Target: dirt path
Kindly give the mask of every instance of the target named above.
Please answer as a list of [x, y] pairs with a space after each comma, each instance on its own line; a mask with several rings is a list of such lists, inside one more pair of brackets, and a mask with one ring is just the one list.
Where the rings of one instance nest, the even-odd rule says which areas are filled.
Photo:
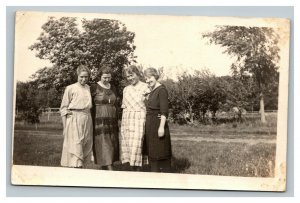
[[[228, 143], [232, 142], [237, 143], [244, 143], [248, 144], [253, 145], [260, 143], [272, 144], [276, 144], [276, 139], [252, 138], [232, 138], [235, 136], [228, 135], [228, 138], [218, 138], [198, 137], [192, 136], [194, 137], [189, 136], [179, 137], [175, 136], [171, 138], [173, 142], [174, 141], [183, 141], [202, 142], [202, 141], [209, 142], [219, 142]], [[18, 136], [26, 135], [43, 136], [52, 136], [63, 137], [62, 132], [58, 131], [43, 131], [25, 130], [15, 130], [15, 135]]]
[[276, 144], [276, 139], [244, 139], [238, 138], [234, 139], [218, 138], [213, 138], [195, 137], [174, 137], [173, 136], [172, 141], [187, 141], [200, 142], [204, 141], [209, 142], [216, 142], [233, 143], [231, 142], [238, 143], [244, 143], [248, 144], [253, 145], [260, 143], [272, 144]]

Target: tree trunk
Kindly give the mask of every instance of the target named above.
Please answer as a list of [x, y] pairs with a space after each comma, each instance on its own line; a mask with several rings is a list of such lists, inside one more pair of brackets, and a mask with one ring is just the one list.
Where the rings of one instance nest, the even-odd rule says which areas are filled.
[[240, 123], [242, 120], [242, 109], [240, 107], [238, 113], [238, 119]]
[[216, 122], [217, 118], [216, 120], [216, 111], [212, 111], [212, 121], [215, 122]]
[[191, 106], [189, 106], [190, 120], [191, 123], [194, 123], [193, 115], [193, 111]]
[[264, 106], [264, 98], [263, 93], [260, 93], [260, 107], [261, 121], [262, 123], [266, 123], [265, 115]]
[[202, 120], [205, 124], [205, 115], [206, 111], [201, 111], [202, 113]]

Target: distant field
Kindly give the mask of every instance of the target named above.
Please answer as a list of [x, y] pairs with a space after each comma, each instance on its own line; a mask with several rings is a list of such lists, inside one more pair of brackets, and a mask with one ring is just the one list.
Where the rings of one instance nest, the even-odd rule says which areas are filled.
[[[174, 124], [170, 124], [172, 143], [173, 158], [172, 165], [173, 172], [189, 174], [224, 175], [229, 176], [262, 177], [269, 177], [274, 176], [275, 157], [276, 145], [276, 114], [271, 114], [267, 116], [268, 124], [261, 124], [259, 120], [255, 121], [239, 123], [230, 123], [215, 125], [203, 125], [195, 127], [185, 126], [181, 126]], [[14, 164], [21, 165], [54, 166], [59, 166], [63, 140], [62, 133], [62, 126], [59, 116], [53, 117], [48, 120], [47, 116], [42, 118], [37, 130], [35, 130], [36, 125], [23, 124], [17, 122], [15, 126], [14, 145], [14, 153], [13, 158]], [[115, 170], [128, 170], [127, 166], [116, 163]], [[98, 168], [98, 166], [91, 164], [89, 168]], [[150, 169], [146, 166], [142, 171], [147, 171]]]

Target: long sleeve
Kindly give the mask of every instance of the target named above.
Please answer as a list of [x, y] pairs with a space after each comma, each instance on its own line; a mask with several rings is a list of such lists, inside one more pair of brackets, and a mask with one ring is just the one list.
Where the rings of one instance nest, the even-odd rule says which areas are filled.
[[71, 87], [67, 86], [64, 93], [60, 108], [60, 112], [62, 117], [66, 115], [68, 112], [68, 108], [71, 101], [71, 93], [70, 88]]
[[163, 89], [160, 89], [159, 93], [159, 97], [160, 111], [161, 115], [163, 115], [167, 117], [168, 117], [169, 110], [168, 101], [168, 93], [166, 89], [165, 88], [161, 88]]

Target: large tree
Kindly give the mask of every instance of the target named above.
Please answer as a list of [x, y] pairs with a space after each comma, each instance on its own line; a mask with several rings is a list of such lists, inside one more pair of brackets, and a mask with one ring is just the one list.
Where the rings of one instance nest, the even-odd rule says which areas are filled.
[[65, 17], [58, 19], [50, 17], [46, 23], [42, 27], [42, 31], [36, 43], [29, 47], [29, 49], [36, 51], [36, 56], [41, 59], [49, 60], [54, 65], [50, 67], [45, 67], [36, 72], [32, 77], [38, 82], [38, 87], [48, 89], [54, 86], [59, 92], [66, 86], [76, 81], [76, 68], [81, 64], [85, 64], [90, 68], [92, 73], [91, 82], [97, 81], [102, 65], [110, 65], [113, 69], [114, 74], [113, 83], [118, 87], [122, 78], [122, 70], [124, 66], [129, 64], [135, 60], [134, 52], [135, 48], [134, 43], [135, 33], [128, 31], [125, 25], [118, 20], [98, 19], [89, 20], [83, 19], [80, 24], [77, 18]]
[[197, 94], [195, 90], [199, 89], [197, 87], [197, 83], [196, 79], [192, 75], [185, 73], [180, 76], [179, 75], [177, 79], [178, 81], [177, 82], [171, 81], [170, 80], [165, 82], [166, 85], [168, 90], [170, 102], [172, 106], [173, 112], [176, 116], [177, 113], [177, 115], [181, 113], [190, 115], [190, 122], [193, 123], [194, 121], [194, 111], [193, 107], [195, 106], [196, 99], [198, 95]]
[[279, 49], [277, 45], [279, 37], [274, 30], [274, 29], [266, 27], [256, 27], [234, 26], [217, 26], [216, 30], [202, 35], [205, 38], [209, 38], [210, 43], [218, 44], [225, 48], [224, 52], [232, 56], [236, 56], [236, 60], [235, 64], [231, 66], [234, 74], [239, 74], [241, 75], [248, 74], [252, 75], [257, 85], [259, 90], [261, 121], [266, 123], [264, 111], [264, 94], [269, 88], [271, 83], [278, 79], [278, 73]]
[[220, 108], [226, 101], [227, 93], [226, 85], [224, 84], [225, 82], [222, 78], [218, 77], [211, 73], [207, 70], [203, 70], [201, 71], [197, 71], [195, 72], [195, 76], [197, 79], [198, 88], [194, 91], [196, 91], [198, 95], [195, 109], [199, 109], [201, 112], [202, 118], [204, 121], [206, 112], [209, 111], [212, 113], [212, 118], [215, 119], [216, 117], [216, 113]]
[[250, 111], [254, 111], [254, 107], [258, 100], [256, 95], [257, 91], [257, 86], [252, 77], [250, 76], [243, 76], [242, 78], [239, 76], [233, 75], [235, 76], [222, 76], [219, 78], [223, 80], [224, 89], [226, 89], [226, 102], [222, 105], [222, 109], [226, 111], [231, 111], [229, 110], [237, 109], [238, 111], [238, 115], [240, 122], [242, 118], [242, 114], [244, 110]]
[[195, 118], [204, 120], [206, 112], [211, 111], [214, 118], [216, 112], [226, 100], [226, 91], [224, 81], [210, 73], [209, 71], [205, 70], [201, 71], [196, 71], [193, 75], [185, 73], [177, 77], [177, 82], [169, 79], [162, 82], [166, 85], [168, 90], [170, 103], [172, 108], [173, 116], [177, 117], [177, 116], [182, 114], [189, 115], [189, 119], [192, 124]]

